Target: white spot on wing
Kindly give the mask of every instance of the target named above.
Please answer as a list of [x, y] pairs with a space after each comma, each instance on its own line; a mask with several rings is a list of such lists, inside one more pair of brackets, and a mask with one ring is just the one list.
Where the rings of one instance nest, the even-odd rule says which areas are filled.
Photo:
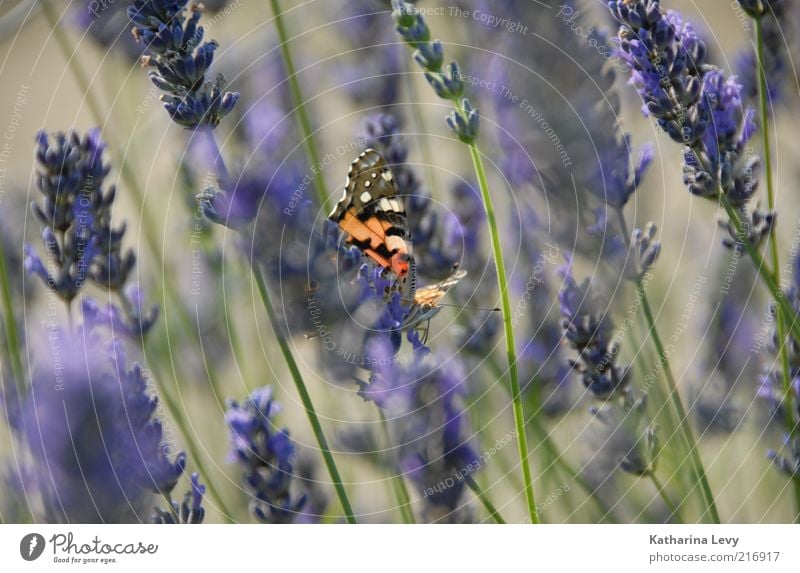
[[369, 192], [365, 191], [360, 195], [360, 200], [365, 203], [369, 202], [371, 200], [371, 196]]
[[388, 182], [392, 181], [393, 177], [392, 172], [387, 169], [383, 171], [381, 175], [384, 180]]
[[381, 209], [385, 211], [387, 211], [391, 210], [391, 205], [388, 199], [386, 198], [382, 198], [379, 203]]

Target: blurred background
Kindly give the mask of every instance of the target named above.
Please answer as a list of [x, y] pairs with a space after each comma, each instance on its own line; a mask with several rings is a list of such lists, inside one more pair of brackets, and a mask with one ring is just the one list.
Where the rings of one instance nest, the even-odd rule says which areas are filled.
[[[578, 2], [574, 21], [561, 2], [418, 1], [428, 24], [467, 78], [469, 98], [482, 110], [481, 146], [503, 232], [503, 246], [513, 289], [512, 305], [520, 305], [534, 262], [532, 236], [538, 241], [547, 293], [520, 322], [518, 346], [534, 341], [522, 372], [552, 372], [539, 422], [584, 482], [581, 488], [532, 435], [530, 446], [541, 512], [544, 522], [663, 521], [669, 516], [651, 483], [618, 470], [618, 435], [588, 412], [594, 402], [565, 365], [570, 352], [560, 341], [557, 294], [566, 253], [575, 252], [575, 277], [595, 276], [618, 326], [633, 302], [633, 287], [604, 262], [603, 238], [588, 231], [595, 217], [590, 195], [610, 151], [627, 132], [633, 162], [647, 143], [654, 145], [654, 162], [625, 209], [631, 227], [655, 223], [663, 250], [648, 287], [661, 334], [675, 346], [671, 358], [725, 522], [788, 522], [793, 516], [790, 487], [765, 456], [768, 449], [780, 449], [782, 434], [757, 396], [761, 371], [775, 359], [753, 348], [769, 329], [768, 302], [748, 260], [732, 264], [715, 204], [690, 196], [681, 180], [681, 150], [641, 113], [641, 102], [618, 64], [587, 43], [586, 33], [614, 35], [613, 23], [602, 2]], [[206, 156], [189, 132], [170, 122], [140, 62], [141, 46], [133, 41], [123, 2], [49, 2], [60, 36], [38, 2], [0, 1], [0, 147], [0, 219], [15, 283], [14, 296], [26, 334], [40, 327], [52, 311], [44, 286], [22, 273], [23, 243], [38, 244], [41, 230], [28, 209], [35, 197], [35, 132], [100, 127], [118, 192], [113, 218], [127, 223], [126, 245], [139, 253], [135, 279], [162, 313], [140, 362], [157, 364], [203, 450], [210, 475], [240, 522], [250, 520], [238, 468], [228, 459], [229, 439], [224, 417], [227, 398], [242, 399], [255, 388], [269, 383], [283, 408], [279, 424], [290, 428], [298, 448], [295, 467], [319, 507], [336, 502], [312, 434], [240, 253], [264, 241], [281, 241], [280, 226], [262, 227], [244, 243], [230, 229], [201, 222], [195, 198], [214, 176]], [[482, 225], [464, 225], [464, 213], [477, 198], [469, 155], [443, 122], [449, 105], [437, 99], [395, 31], [388, 1], [285, 0], [281, 3], [298, 74], [320, 153], [327, 159], [321, 172], [333, 199], [314, 215], [319, 226], [340, 194], [350, 162], [365, 146], [365, 120], [380, 113], [393, 113], [409, 152], [407, 162], [431, 197], [446, 243], [471, 274], [450, 302], [489, 307], [498, 305], [489, 242]], [[217, 131], [221, 151], [236, 173], [250, 173], [259, 192], [273, 190], [287, 202], [264, 208], [285, 208], [308, 172], [268, 2], [206, 1], [202, 21], [208, 38], [219, 42], [212, 73], [221, 73], [243, 98]], [[390, 482], [374, 459], [382, 450], [378, 415], [356, 393], [352, 378], [366, 376], [326, 362], [319, 337], [304, 325], [291, 326], [292, 342], [356, 510], [365, 522], [399, 521]], [[447, 307], [431, 322], [428, 346], [444, 349], [466, 365], [464, 407], [474, 449], [486, 451], [514, 431], [510, 400], [485, 357], [504, 365], [502, 330], [488, 313]], [[774, 110], [778, 227], [783, 260], [790, 263], [798, 242], [798, 140], [794, 132], [799, 93], [794, 64], [797, 7], [784, 24], [788, 62]], [[693, 22], [719, 67], [742, 78], [741, 55], [752, 49], [752, 30], [733, 2], [663, 1]], [[515, 448], [502, 446], [475, 477], [510, 522], [526, 519]], [[621, 357], [627, 364], [653, 359], [641, 325], [623, 333]], [[295, 283], [276, 283], [274, 296], [288, 324], [300, 294]], [[6, 424], [0, 424], [0, 456], [9, 471], [17, 453]], [[431, 258], [419, 269], [424, 281], [443, 277], [450, 268]], [[472, 521], [486, 519], [480, 504], [467, 491], [463, 497]], [[499, 26], [459, 14], [463, 9], [509, 19]], [[170, 275], [185, 313], [164, 296], [164, 275]], [[165, 433], [182, 449], [182, 438], [164, 409]], [[466, 348], [465, 334], [481, 333], [480, 349]], [[679, 491], [686, 486], [666, 468], [664, 481]], [[213, 501], [208, 501], [206, 522], [222, 521]], [[134, 192], [119, 168], [123, 161], [139, 189]], [[421, 513], [425, 495], [413, 489], [414, 505]], [[721, 286], [731, 267], [736, 277], [730, 290]], [[636, 366], [633, 385], [639, 386], [644, 371]], [[648, 404], [657, 419], [661, 403]], [[191, 341], [199, 333], [203, 352]], [[67, 321], [59, 306], [56, 320]], [[280, 257], [294, 257], [291, 246]]]

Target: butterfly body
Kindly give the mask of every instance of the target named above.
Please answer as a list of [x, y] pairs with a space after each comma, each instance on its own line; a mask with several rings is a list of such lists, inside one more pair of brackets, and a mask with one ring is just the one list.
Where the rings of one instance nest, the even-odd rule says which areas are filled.
[[404, 202], [399, 195], [395, 179], [387, 162], [376, 150], [368, 149], [360, 154], [351, 164], [342, 197], [329, 216], [345, 234], [347, 242], [354, 245], [386, 271], [394, 274], [395, 284], [391, 290], [399, 292], [403, 300], [411, 303], [411, 307], [401, 327], [402, 330], [409, 330], [428, 320], [440, 310], [439, 303], [446, 293], [466, 275], [466, 271], [455, 268], [449, 276], [439, 283], [417, 289], [416, 269]]
[[439, 283], [421, 288], [416, 291], [413, 299], [414, 303], [408, 314], [404, 319], [403, 328], [406, 330], [414, 328], [421, 323], [429, 320], [438, 313], [441, 308], [439, 304], [444, 295], [463, 278], [467, 275], [466, 271], [459, 269], [454, 269], [450, 275]]

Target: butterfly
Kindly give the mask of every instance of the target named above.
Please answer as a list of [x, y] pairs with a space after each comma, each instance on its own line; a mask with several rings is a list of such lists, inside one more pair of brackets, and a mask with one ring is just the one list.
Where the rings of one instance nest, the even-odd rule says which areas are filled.
[[358, 247], [361, 251], [394, 277], [394, 284], [390, 292], [399, 292], [403, 301], [412, 304], [401, 326], [401, 330], [410, 330], [431, 319], [440, 309], [441, 300], [467, 273], [456, 266], [448, 277], [433, 285], [417, 288], [416, 266], [403, 198], [399, 196], [396, 180], [385, 158], [373, 149], [366, 149], [351, 163], [342, 197], [328, 217], [345, 233], [347, 242]]

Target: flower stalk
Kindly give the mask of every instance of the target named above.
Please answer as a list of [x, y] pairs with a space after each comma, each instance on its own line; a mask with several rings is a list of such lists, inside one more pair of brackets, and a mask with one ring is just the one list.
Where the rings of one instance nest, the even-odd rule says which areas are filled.
[[324, 207], [328, 198], [328, 195], [322, 171], [318, 166], [322, 165], [316, 144], [314, 134], [306, 107], [306, 101], [303, 96], [298, 79], [291, 50], [289, 46], [289, 39], [283, 17], [284, 12], [281, 8], [279, 0], [270, 0], [270, 4], [280, 45], [281, 54], [289, 84], [292, 101], [295, 107], [295, 114], [298, 126], [303, 138], [302, 142], [313, 173], [314, 189], [320, 207]]
[[519, 381], [509, 291], [502, 250], [491, 194], [481, 153], [476, 142], [479, 129], [479, 113], [463, 95], [465, 86], [457, 62], [453, 61], [444, 68], [444, 50], [440, 41], [431, 39], [430, 30], [416, 7], [402, 0], [392, 0], [393, 15], [397, 31], [410, 48], [414, 49], [414, 59], [424, 71], [426, 79], [439, 97], [454, 103], [454, 109], [446, 118], [448, 124], [461, 142], [468, 146], [479, 188], [491, 238], [492, 250], [500, 295], [507, 355], [509, 364], [508, 370], [520, 463], [522, 470], [525, 496], [530, 522], [535, 524], [539, 522], [525, 428], [526, 424]]
[[0, 295], [2, 301], [5, 329], [6, 350], [11, 364], [11, 368], [18, 394], [22, 398], [26, 393], [26, 385], [21, 355], [20, 340], [15, 315], [7, 264], [5, 256], [4, 239], [2, 232], [0, 232]]
[[325, 464], [344, 513], [345, 518], [349, 524], [355, 524], [356, 520], [340, 475], [312, 401], [285, 336], [283, 334], [261, 271], [256, 262], [252, 262], [251, 266], [253, 277], [255, 281], [269, 321], [306, 413], [321, 452]]
[[483, 490], [470, 474], [464, 478], [470, 490], [471, 489], [495, 523], [502, 524], [506, 524], [505, 520], [491, 501]]
[[[768, 107], [768, 90], [765, 59], [765, 44], [763, 24], [763, 14], [754, 16], [756, 52], [756, 65], [758, 80], [758, 99], [759, 103], [761, 136], [763, 149], [765, 178], [769, 211], [775, 211], [775, 195], [771, 151], [770, 115]], [[776, 331], [778, 335], [778, 350], [781, 364], [783, 393], [785, 406], [784, 411], [786, 430], [793, 439], [798, 435], [793, 413], [795, 409], [791, 375], [785, 318], [782, 313], [776, 313]], [[770, 227], [769, 240], [772, 268], [776, 282], [780, 285], [780, 260], [776, 224]], [[797, 519], [800, 520], [800, 480], [793, 478], [795, 503]]]
[[[306, 386], [299, 368], [279, 322], [262, 272], [256, 260], [251, 258], [248, 262], [269, 322], [276, 338], [279, 347], [301, 400], [338, 498], [341, 504], [347, 523], [355, 524], [356, 520], [339, 472], [332, 454], [312, 400]], [[217, 143], [213, 129], [205, 129], [205, 135], [214, 156], [214, 163], [218, 178], [222, 181], [229, 180], [228, 171], [220, 149]], [[201, 207], [204, 202], [213, 202], [214, 198], [224, 194], [211, 192], [209, 195], [200, 195]], [[213, 207], [208, 203], [205, 210], [208, 214]]]
[[[676, 381], [670, 364], [669, 357], [657, 328], [655, 317], [646, 290], [642, 274], [636, 276], [635, 286], [642, 303], [642, 308], [650, 337], [656, 351], [657, 360], [663, 364], [664, 379], [666, 386], [663, 391], [669, 400], [673, 421], [678, 428], [681, 436], [689, 452], [691, 466], [709, 515], [714, 523], [720, 523], [720, 518], [712, 490], [708, 481], [703, 463], [700, 457], [697, 442], [678, 390]], [[631, 246], [631, 238], [622, 209], [618, 209], [617, 212], [624, 241], [629, 250]]]
[[481, 155], [477, 146], [474, 142], [468, 145], [481, 193], [492, 243], [492, 249], [500, 294], [507, 355], [509, 367], [508, 372], [519, 456], [522, 467], [526, 501], [531, 523], [539, 523], [532, 478], [526, 432], [526, 420], [523, 408], [518, 372], [509, 289], [497, 224], [487, 178]]

